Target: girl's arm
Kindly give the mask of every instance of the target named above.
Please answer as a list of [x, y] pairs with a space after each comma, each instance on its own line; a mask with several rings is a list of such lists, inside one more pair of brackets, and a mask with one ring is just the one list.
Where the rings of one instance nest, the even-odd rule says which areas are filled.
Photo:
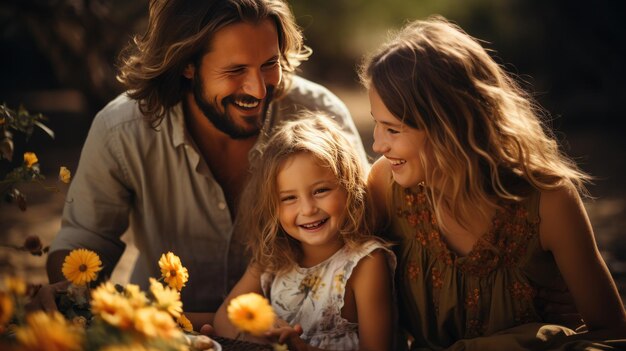
[[239, 332], [235, 326], [231, 324], [228, 318], [227, 307], [232, 299], [240, 295], [253, 292], [260, 294], [262, 294], [260, 279], [260, 270], [256, 267], [250, 264], [242, 277], [230, 292], [215, 314], [214, 323], [215, 333], [216, 335], [230, 338], [236, 338]]
[[392, 335], [393, 315], [392, 280], [385, 253], [380, 249], [375, 251], [370, 255], [362, 259], [354, 269], [348, 285], [353, 291], [357, 310], [360, 347], [359, 350], [374, 350], [379, 351], [392, 349]]
[[597, 248], [592, 228], [581, 199], [573, 186], [568, 186], [555, 190], [542, 192], [540, 204], [540, 238], [543, 248], [552, 251], [559, 269], [573, 297], [577, 308], [590, 331], [597, 330], [613, 331], [615, 336], [623, 337], [626, 330], [626, 315], [615, 284]]

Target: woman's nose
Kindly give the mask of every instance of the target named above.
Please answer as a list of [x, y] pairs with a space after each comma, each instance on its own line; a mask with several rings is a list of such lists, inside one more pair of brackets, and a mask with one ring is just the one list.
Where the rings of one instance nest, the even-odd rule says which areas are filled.
[[377, 126], [375, 126], [373, 134], [373, 137], [374, 141], [372, 145], [372, 148], [375, 153], [382, 154], [386, 153], [389, 149], [389, 144], [384, 136], [380, 135], [381, 134], [379, 131]]

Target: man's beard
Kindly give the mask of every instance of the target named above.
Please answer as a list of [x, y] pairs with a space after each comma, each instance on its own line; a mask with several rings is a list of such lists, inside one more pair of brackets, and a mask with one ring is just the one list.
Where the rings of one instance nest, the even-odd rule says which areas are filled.
[[218, 103], [216, 98], [213, 104], [204, 98], [204, 85], [202, 80], [196, 69], [192, 88], [195, 102], [208, 120], [219, 130], [228, 135], [233, 139], [246, 139], [258, 135], [266, 118], [269, 105], [273, 98], [274, 86], [266, 86], [267, 93], [265, 98], [259, 102], [263, 107], [259, 117], [255, 123], [244, 121], [250, 128], [245, 128], [238, 125], [228, 113], [227, 104], [234, 104], [235, 99], [242, 101], [257, 101], [259, 100], [249, 95], [229, 95], [222, 100], [223, 113], [218, 111], [216, 107]]

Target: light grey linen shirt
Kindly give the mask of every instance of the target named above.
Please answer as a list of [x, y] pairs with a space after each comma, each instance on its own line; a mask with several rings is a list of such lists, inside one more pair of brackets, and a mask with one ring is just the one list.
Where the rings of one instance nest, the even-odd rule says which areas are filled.
[[[120, 236], [131, 226], [139, 256], [130, 280], [146, 289], [149, 277], [161, 277], [158, 262], [161, 254], [171, 251], [180, 257], [183, 264], [189, 271], [189, 281], [181, 292], [185, 312], [205, 312], [216, 311], [229, 290], [243, 274], [249, 258], [245, 253], [243, 233], [237, 233], [223, 191], [186, 130], [181, 104], [173, 108], [156, 131], [150, 127], [138, 109], [137, 102], [122, 93], [95, 116], [81, 154], [78, 168], [69, 188], [63, 214], [61, 229], [51, 244], [50, 251], [87, 248], [97, 252], [107, 267], [116, 265], [125, 248]], [[326, 88], [299, 77], [293, 77], [291, 87], [285, 96], [271, 104], [259, 141], [249, 153], [249, 157], [255, 157], [258, 148], [267, 138], [269, 131], [280, 121], [293, 118], [304, 109], [325, 112], [336, 119], [361, 155], [365, 166], [369, 166], [361, 140], [348, 110], [344, 104]]]

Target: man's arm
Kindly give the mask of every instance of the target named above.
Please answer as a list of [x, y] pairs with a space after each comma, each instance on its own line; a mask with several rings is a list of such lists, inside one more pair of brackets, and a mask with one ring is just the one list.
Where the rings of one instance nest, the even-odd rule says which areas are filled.
[[58, 250], [60, 251], [51, 252], [48, 256], [46, 263], [46, 268], [49, 282], [52, 284], [65, 280], [65, 279], [62, 273], [62, 265], [66, 256], [69, 254], [70, 250]]
[[96, 252], [103, 263], [103, 272], [99, 273], [99, 278], [108, 277], [124, 251], [125, 245], [120, 238], [129, 225], [129, 216], [131, 201], [123, 142], [107, 123], [113, 114], [127, 112], [107, 107], [97, 115], [93, 122], [82, 150], [78, 166], [67, 193], [64, 208], [61, 228], [51, 244], [47, 267], [48, 275], [51, 283], [63, 280], [61, 269], [63, 261], [68, 252], [77, 248], [84, 248]]

